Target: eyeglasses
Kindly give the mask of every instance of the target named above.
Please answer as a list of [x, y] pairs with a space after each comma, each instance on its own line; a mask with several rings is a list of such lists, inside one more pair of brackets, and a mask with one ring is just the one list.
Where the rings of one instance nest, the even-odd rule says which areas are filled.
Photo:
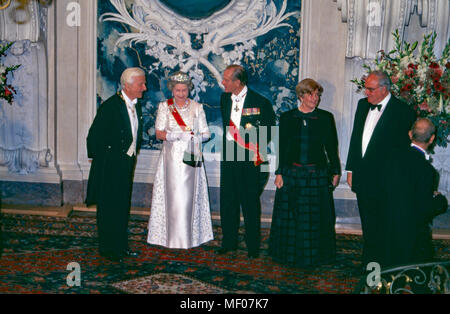
[[382, 86], [377, 86], [379, 87], [372, 87], [374, 88], [366, 87], [365, 86], [365, 90], [370, 91], [368, 92], [373, 92], [377, 89], [381, 87]]

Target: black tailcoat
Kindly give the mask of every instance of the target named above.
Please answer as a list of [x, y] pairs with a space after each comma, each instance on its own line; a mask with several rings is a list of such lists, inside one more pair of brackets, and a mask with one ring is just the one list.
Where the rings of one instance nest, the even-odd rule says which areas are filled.
[[[231, 93], [222, 93], [221, 98], [221, 110], [224, 129], [221, 168], [220, 191], [220, 211], [223, 236], [222, 248], [235, 249], [237, 245], [240, 220], [240, 206], [242, 209], [244, 218], [247, 248], [250, 254], [258, 254], [260, 246], [260, 222], [261, 210], [260, 197], [269, 176], [269, 172], [261, 172], [261, 166], [255, 166], [252, 160], [253, 154], [245, 151], [245, 161], [237, 161], [238, 150], [243, 151], [234, 142], [230, 145], [226, 138], [227, 128], [230, 122], [232, 106]], [[275, 114], [270, 101], [249, 88], [244, 103], [243, 110], [253, 108], [254, 114], [243, 115], [240, 124], [242, 136], [248, 141], [256, 142], [254, 138], [246, 136], [244, 131], [246, 127], [248, 133], [257, 134], [257, 142], [262, 144], [260, 148], [261, 155], [265, 160], [267, 145], [270, 141], [271, 135], [270, 128], [275, 125]], [[227, 160], [227, 149], [233, 149], [231, 155], [233, 160]], [[265, 136], [265, 141], [260, 139]]]
[[[97, 204], [97, 222], [99, 241], [99, 248], [102, 253], [122, 254], [128, 247], [127, 240], [127, 230], [131, 199], [134, 172], [136, 161], [136, 156], [130, 157], [126, 154], [132, 142], [132, 131], [129, 117], [125, 102], [119, 93], [106, 100], [100, 107], [88, 134], [87, 143], [88, 157], [92, 159], [87, 190], [86, 205]], [[142, 136], [142, 112], [139, 102], [136, 106], [136, 112], [138, 117], [137, 152], [140, 148]]]
[[432, 165], [425, 158], [424, 154], [415, 148], [409, 147], [392, 153], [386, 159], [384, 172], [387, 174], [381, 180], [383, 207], [383, 216], [384, 228], [383, 232], [384, 240], [380, 245], [380, 250], [383, 254], [380, 260], [383, 267], [431, 261], [434, 253], [432, 245], [431, 226], [432, 220], [435, 216], [445, 212], [448, 206], [447, 199], [442, 195], [433, 196], [437, 188], [438, 174]]

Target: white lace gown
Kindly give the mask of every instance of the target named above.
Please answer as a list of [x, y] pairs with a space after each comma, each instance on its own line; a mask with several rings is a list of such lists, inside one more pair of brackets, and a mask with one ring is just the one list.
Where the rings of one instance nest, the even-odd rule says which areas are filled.
[[[207, 181], [204, 167], [192, 167], [183, 163], [183, 155], [189, 143], [178, 140], [173, 142], [164, 141], [161, 153], [158, 162], [153, 188], [151, 209], [148, 227], [148, 243], [171, 248], [186, 249], [198, 246], [213, 239], [213, 234]], [[186, 125], [194, 129], [194, 133], [198, 133], [210, 135], [203, 106], [190, 99], [190, 104], [187, 108], [177, 109]], [[156, 130], [171, 132], [183, 132], [168, 108], [167, 100], [159, 104], [155, 126]]]

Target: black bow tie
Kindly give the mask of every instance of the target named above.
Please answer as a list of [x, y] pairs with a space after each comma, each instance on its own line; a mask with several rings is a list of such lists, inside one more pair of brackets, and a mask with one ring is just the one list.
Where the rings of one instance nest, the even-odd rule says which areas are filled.
[[382, 111], [381, 110], [382, 105], [380, 104], [376, 105], [370, 104], [370, 110], [373, 111], [373, 110], [378, 109], [378, 111]]

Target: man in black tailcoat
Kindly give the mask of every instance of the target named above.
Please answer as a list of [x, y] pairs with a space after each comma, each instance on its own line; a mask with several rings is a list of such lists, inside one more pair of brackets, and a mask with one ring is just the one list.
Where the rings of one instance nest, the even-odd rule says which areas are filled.
[[92, 159], [87, 190], [86, 205], [97, 204], [97, 222], [99, 246], [99, 253], [110, 260], [121, 261], [124, 256], [137, 256], [137, 253], [128, 250], [128, 222], [130, 210], [134, 171], [136, 163], [136, 157], [140, 148], [142, 136], [142, 109], [138, 102], [146, 88], [146, 81], [145, 72], [139, 68], [129, 68], [124, 71], [121, 77], [122, 90], [105, 101], [100, 107], [88, 134], [87, 141], [88, 157]]
[[429, 119], [421, 118], [416, 121], [409, 133], [412, 143], [410, 147], [403, 148], [389, 154], [385, 161], [385, 175], [381, 180], [380, 185], [383, 203], [384, 223], [383, 234], [384, 240], [380, 245], [382, 267], [389, 267], [407, 264], [428, 262], [432, 261], [434, 253], [432, 242], [431, 224], [434, 217], [445, 212], [448, 206], [446, 197], [437, 192], [438, 178], [438, 173], [429, 161], [428, 148], [433, 142], [435, 138], [435, 127]]
[[222, 246], [218, 253], [223, 254], [237, 249], [238, 241], [238, 231], [240, 223], [240, 209], [242, 206], [245, 228], [245, 238], [249, 258], [258, 258], [260, 249], [260, 229], [261, 207], [260, 198], [269, 175], [267, 164], [266, 150], [271, 137], [271, 126], [275, 126], [275, 113], [269, 100], [247, 87], [248, 77], [246, 70], [240, 65], [231, 65], [224, 71], [223, 80], [225, 91], [221, 96], [221, 109], [224, 134], [221, 167], [220, 190], [220, 213], [223, 236]]
[[347, 174], [347, 181], [352, 190], [356, 193], [362, 228], [364, 244], [362, 258], [364, 271], [367, 264], [371, 262], [376, 262], [380, 255], [377, 251], [380, 236], [383, 231], [383, 222], [381, 218], [382, 206], [378, 189], [376, 185], [378, 176], [384, 177], [381, 166], [387, 152], [400, 147], [407, 147], [410, 143], [408, 133], [416, 117], [415, 112], [405, 103], [390, 94], [390, 79], [384, 72], [374, 71], [369, 74], [365, 82], [365, 91], [367, 98], [361, 99], [356, 110], [346, 166]]

